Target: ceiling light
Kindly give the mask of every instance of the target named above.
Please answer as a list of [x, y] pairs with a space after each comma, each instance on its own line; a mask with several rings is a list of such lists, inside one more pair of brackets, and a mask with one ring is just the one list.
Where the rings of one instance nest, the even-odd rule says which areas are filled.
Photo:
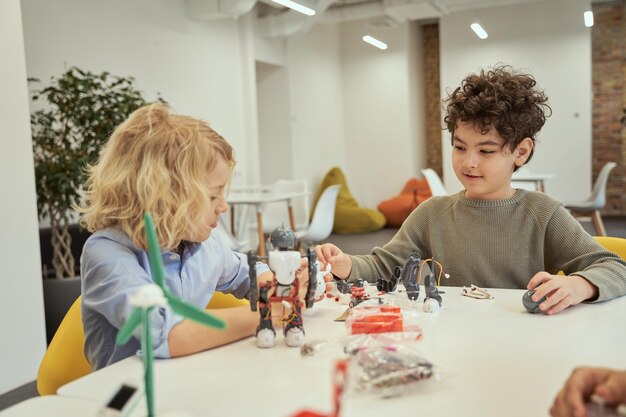
[[592, 27], [594, 24], [594, 19], [593, 12], [591, 11], [587, 11], [585, 12], [584, 13], [584, 22], [586, 27]]
[[487, 32], [484, 29], [479, 23], [472, 23], [471, 26], [471, 28], [476, 34], [480, 39], [486, 39], [488, 36]]
[[275, 2], [291, 9], [309, 16], [315, 15], [315, 10], [290, 0], [272, 0]]
[[362, 40], [369, 44], [378, 48], [384, 50], [388, 48], [387, 44], [371, 36], [367, 35], [366, 35], [362, 37]]

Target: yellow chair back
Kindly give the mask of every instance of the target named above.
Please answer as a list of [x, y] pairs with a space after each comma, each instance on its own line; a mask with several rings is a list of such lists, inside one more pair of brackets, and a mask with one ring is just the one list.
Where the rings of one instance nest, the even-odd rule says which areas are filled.
[[606, 249], [618, 255], [624, 259], [626, 259], [626, 239], [617, 237], [598, 236], [594, 236], [595, 240]]
[[222, 293], [216, 291], [210, 301], [206, 308], [209, 309], [216, 309], [236, 307], [245, 306], [250, 306], [249, 301], [244, 299], [239, 299], [231, 294]]
[[[40, 364], [37, 379], [37, 389], [40, 395], [53, 395], [61, 386], [90, 373], [91, 369], [83, 351], [84, 343], [84, 333], [82, 325], [81, 306], [81, 297], [79, 296], [69, 309], [57, 330]], [[216, 309], [250, 305], [248, 301], [238, 299], [230, 294], [216, 292], [207, 306], [208, 309]]]
[[91, 369], [83, 353], [84, 337], [81, 314], [81, 297], [79, 296], [69, 309], [58, 328], [43, 358], [38, 371], [37, 382], [37, 389], [40, 395], [54, 395], [59, 387], [89, 373]]

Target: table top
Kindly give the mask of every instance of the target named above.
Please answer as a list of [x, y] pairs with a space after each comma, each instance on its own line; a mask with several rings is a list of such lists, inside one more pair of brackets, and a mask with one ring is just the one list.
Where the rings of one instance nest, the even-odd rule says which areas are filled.
[[304, 197], [312, 193], [308, 191], [280, 192], [259, 190], [257, 191], [253, 191], [231, 192], [226, 198], [227, 204], [263, 204], [289, 200], [296, 198]]
[[[603, 303], [576, 306], [553, 316], [535, 315], [525, 312], [521, 300], [524, 290], [490, 289], [496, 299], [478, 300], [461, 296], [460, 288], [443, 287], [443, 311], [433, 314], [421, 312], [421, 301], [414, 307], [425, 336], [418, 346], [421, 354], [437, 366], [441, 379], [421, 382], [414, 394], [385, 399], [348, 392], [343, 403], [342, 416], [416, 415], [498, 417], [546, 416], [554, 397], [574, 367], [581, 365], [624, 367], [626, 297]], [[344, 305], [327, 298], [303, 314], [307, 341], [320, 340], [327, 342], [313, 357], [301, 357], [299, 349], [286, 347], [279, 330], [276, 348], [258, 350], [252, 337], [220, 348], [181, 358], [155, 361], [156, 409], [178, 409], [195, 416], [253, 415], [286, 417], [304, 409], [327, 413], [331, 410], [331, 375], [335, 360], [343, 356], [341, 340], [346, 338], [345, 323], [332, 321], [346, 309]], [[109, 394], [128, 378], [141, 378], [142, 371], [140, 359], [134, 356], [61, 387], [58, 394], [104, 402]], [[409, 304], [402, 294], [397, 300]]]

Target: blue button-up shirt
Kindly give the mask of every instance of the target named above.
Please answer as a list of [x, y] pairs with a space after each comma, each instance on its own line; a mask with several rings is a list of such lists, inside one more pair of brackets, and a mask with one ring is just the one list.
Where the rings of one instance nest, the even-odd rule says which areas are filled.
[[[129, 303], [129, 296], [144, 284], [153, 284], [147, 252], [135, 246], [126, 234], [120, 230], [110, 228], [95, 232], [85, 243], [81, 259], [82, 295], [82, 317], [85, 336], [85, 354], [93, 370], [99, 369], [136, 353], [141, 345], [135, 336], [122, 347], [115, 344], [117, 333], [131, 313], [132, 307]], [[216, 290], [234, 295], [239, 298], [247, 297], [249, 289], [249, 269], [246, 255], [234, 252], [225, 246], [217, 235], [220, 231], [214, 230], [208, 240], [201, 243], [185, 242], [182, 257], [171, 251], [162, 251], [162, 257], [166, 273], [165, 282], [173, 294], [194, 305], [204, 309]], [[170, 354], [167, 340], [170, 330], [183, 319], [166, 307], [153, 309], [151, 316], [151, 330], [155, 358], [169, 358]], [[265, 264], [257, 264], [257, 274], [270, 270]]]

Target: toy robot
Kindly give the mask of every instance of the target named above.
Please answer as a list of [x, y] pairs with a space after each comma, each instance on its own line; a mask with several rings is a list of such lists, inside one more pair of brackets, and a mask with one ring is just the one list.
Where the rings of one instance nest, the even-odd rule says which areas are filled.
[[[367, 292], [366, 288], [368, 284], [365, 280], [359, 278], [353, 283], [349, 283], [344, 280], [337, 281], [337, 291], [342, 294], [350, 294], [349, 308], [352, 308], [362, 302], [371, 298], [370, 294]], [[338, 302], [338, 297], [336, 299]]]
[[389, 292], [395, 291], [399, 280], [401, 280], [405, 288], [409, 300], [414, 301], [418, 300], [420, 290], [419, 286], [421, 278], [422, 268], [429, 260], [431, 264], [431, 272], [424, 277], [425, 297], [423, 306], [424, 312], [436, 312], [440, 310], [442, 303], [442, 299], [439, 293], [437, 285], [438, 279], [443, 275], [443, 269], [440, 263], [432, 259], [422, 260], [415, 252], [410, 254], [403, 267], [396, 266], [392, 277], [388, 279], [382, 277], [378, 279], [377, 284], [378, 291]]
[[440, 311], [442, 304], [442, 298], [439, 294], [437, 283], [434, 272], [428, 273], [424, 279], [425, 297], [423, 307], [424, 312], [434, 313]]
[[377, 282], [377, 288], [379, 291], [392, 292], [397, 288], [398, 281], [402, 281], [406, 291], [409, 300], [414, 301], [418, 299], [419, 295], [419, 282], [422, 259], [415, 252], [410, 254], [403, 267], [397, 266], [394, 268], [394, 272], [391, 278], [387, 279], [380, 277]]
[[[252, 311], [257, 311], [257, 304], [260, 314], [260, 322], [256, 332], [256, 343], [258, 347], [265, 348], [274, 347], [276, 335], [272, 321], [272, 305], [281, 304], [285, 308], [290, 310], [288, 317], [283, 318], [283, 331], [286, 344], [291, 347], [297, 347], [302, 345], [304, 341], [304, 331], [301, 313], [301, 308], [304, 302], [307, 308], [311, 308], [317, 296], [322, 295], [325, 288], [323, 276], [325, 271], [318, 272], [318, 264], [315, 252], [308, 248], [306, 255], [302, 256], [299, 251], [293, 250], [297, 240], [291, 229], [282, 226], [275, 229], [270, 236], [270, 241], [273, 249], [269, 252], [267, 257], [259, 257], [253, 252], [248, 252], [248, 257], [250, 276], [250, 302]], [[305, 302], [300, 299], [298, 292], [299, 286], [297, 275], [303, 257], [307, 258], [308, 262], [309, 278]], [[259, 284], [257, 293], [257, 279], [255, 265], [261, 259], [267, 259], [270, 269], [275, 277], [270, 281]]]

